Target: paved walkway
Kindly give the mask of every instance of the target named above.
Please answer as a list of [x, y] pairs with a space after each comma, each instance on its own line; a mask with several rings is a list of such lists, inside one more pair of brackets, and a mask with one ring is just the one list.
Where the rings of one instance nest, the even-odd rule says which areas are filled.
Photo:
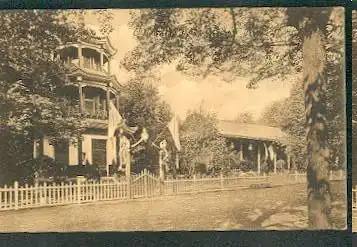
[[[95, 204], [86, 204], [34, 209], [29, 209], [16, 211], [0, 212], [0, 232], [32, 232], [95, 231], [144, 231], [191, 230], [234, 230], [243, 229], [247, 230], [262, 229], [286, 230], [307, 228], [306, 185], [294, 185], [260, 189], [242, 189], [231, 191], [212, 192], [142, 200], [111, 202], [103, 202]], [[341, 184], [332, 186], [336, 199], [333, 212], [335, 227], [340, 229], [345, 227], [346, 211], [345, 200], [338, 191], [342, 190]]]

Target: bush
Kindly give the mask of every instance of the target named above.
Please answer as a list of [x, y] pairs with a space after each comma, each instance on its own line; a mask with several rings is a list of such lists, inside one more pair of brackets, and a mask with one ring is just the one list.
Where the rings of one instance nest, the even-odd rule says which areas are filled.
[[251, 171], [254, 167], [254, 163], [252, 161], [246, 160], [242, 160], [244, 161], [240, 161], [237, 165], [237, 166], [241, 171], [246, 172]]

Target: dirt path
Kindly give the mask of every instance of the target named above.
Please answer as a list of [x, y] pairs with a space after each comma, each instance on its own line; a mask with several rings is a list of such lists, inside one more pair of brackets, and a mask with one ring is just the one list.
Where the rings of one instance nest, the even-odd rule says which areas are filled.
[[[213, 230], [262, 229], [301, 229], [306, 227], [307, 210], [306, 205], [306, 186], [301, 184], [261, 189], [241, 189], [232, 191], [204, 193], [142, 200], [114, 202], [104, 202], [93, 204], [86, 204], [65, 206], [4, 212], [0, 212], [0, 232], [39, 232], [88, 231], [148, 231], [181, 230]], [[332, 186], [334, 197], [338, 200], [334, 201], [334, 223], [336, 228], [344, 228], [346, 220], [345, 192], [343, 183], [337, 183]]]

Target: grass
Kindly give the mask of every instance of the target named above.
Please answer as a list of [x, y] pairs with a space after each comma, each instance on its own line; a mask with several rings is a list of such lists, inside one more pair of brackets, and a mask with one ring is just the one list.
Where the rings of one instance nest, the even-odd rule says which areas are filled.
[[[295, 185], [279, 186], [271, 188], [261, 188], [239, 189], [232, 191], [224, 191], [201, 193], [126, 201], [104, 202], [93, 204], [85, 204], [23, 210], [0, 212], [0, 232], [39, 232], [88, 231], [141, 231], [190, 230], [237, 230], [241, 229], [248, 230], [282, 230], [303, 229], [307, 227], [306, 185], [302, 184]], [[333, 223], [335, 229], [344, 229], [346, 225], [346, 188], [344, 182], [332, 182], [333, 200]]]

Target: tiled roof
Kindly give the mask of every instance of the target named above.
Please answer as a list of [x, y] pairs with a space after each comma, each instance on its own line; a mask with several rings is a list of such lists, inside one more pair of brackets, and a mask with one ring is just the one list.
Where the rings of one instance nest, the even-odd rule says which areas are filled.
[[255, 124], [246, 124], [236, 123], [232, 121], [222, 120], [218, 122], [217, 128], [222, 135], [226, 137], [241, 138], [249, 139], [254, 140], [259, 140], [278, 141], [286, 143], [287, 137], [285, 133], [279, 128], [261, 125]]

